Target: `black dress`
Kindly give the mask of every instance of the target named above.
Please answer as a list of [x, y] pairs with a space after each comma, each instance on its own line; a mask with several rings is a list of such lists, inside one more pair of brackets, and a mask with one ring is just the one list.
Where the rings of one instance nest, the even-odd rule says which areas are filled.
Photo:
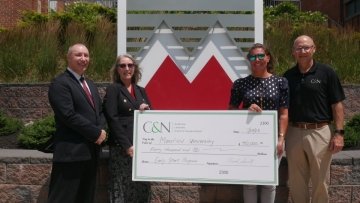
[[110, 183], [109, 187], [110, 201], [112, 203], [142, 203], [149, 202], [150, 194], [150, 182], [138, 182], [132, 181], [132, 158], [125, 154], [123, 149], [119, 146], [110, 146], [109, 168], [110, 170]]
[[111, 203], [143, 203], [149, 201], [150, 193], [150, 182], [138, 182], [132, 181], [132, 158], [126, 154], [126, 150], [133, 145], [133, 133], [134, 111], [140, 108], [140, 104], [145, 103], [150, 104], [144, 88], [133, 84], [133, 94], [130, 94], [126, 87], [119, 83], [115, 83], [107, 87], [104, 99], [103, 106], [109, 129], [109, 148], [110, 152], [109, 161], [109, 170], [110, 174], [109, 187], [109, 198]]
[[289, 103], [289, 99], [288, 92], [289, 94], [288, 82], [286, 78], [273, 75], [267, 78], [257, 78], [251, 75], [247, 76], [248, 77], [238, 79], [234, 82], [231, 90], [230, 105], [238, 107], [242, 101], [243, 105], [243, 108], [248, 108], [252, 104], [257, 104], [261, 109], [266, 110], [277, 110], [281, 107], [288, 108]]

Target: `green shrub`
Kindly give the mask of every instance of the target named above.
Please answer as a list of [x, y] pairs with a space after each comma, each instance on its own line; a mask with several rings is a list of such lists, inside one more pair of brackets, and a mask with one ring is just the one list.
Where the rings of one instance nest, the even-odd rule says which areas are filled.
[[24, 11], [21, 17], [21, 19], [19, 23], [20, 26], [26, 26], [42, 24], [48, 22], [49, 18], [49, 16], [45, 14], [42, 14], [38, 12], [30, 10], [26, 10], [28, 11]]
[[53, 115], [50, 115], [46, 117], [35, 122], [34, 123], [24, 127], [24, 128], [21, 132], [18, 137], [19, 144], [23, 147], [29, 149], [40, 149], [44, 147], [48, 140], [52, 137], [55, 132], [55, 121]]
[[345, 128], [345, 148], [354, 148], [360, 147], [360, 114], [356, 114], [346, 123]]
[[292, 56], [291, 53], [292, 44], [295, 38], [300, 35], [308, 35], [314, 38], [316, 46], [316, 51], [314, 55], [315, 60], [330, 65], [337, 73], [342, 83], [347, 84], [360, 84], [360, 58], [358, 57], [360, 50], [360, 33], [353, 30], [344, 30], [333, 28], [328, 28], [328, 26], [323, 24], [319, 25], [311, 23], [305, 23], [301, 25], [295, 25], [294, 22], [288, 19], [281, 19], [283, 20], [273, 21], [270, 25], [265, 28], [265, 43], [269, 48], [272, 53], [274, 58], [278, 62], [275, 66], [276, 73], [282, 75], [287, 70], [294, 65], [295, 61]]
[[269, 7], [264, 9], [264, 18], [265, 22], [271, 23], [271, 22], [280, 20], [287, 19], [291, 20], [295, 25], [307, 23], [323, 24], [327, 22], [327, 18], [326, 15], [322, 14], [323, 13], [317, 11], [315, 12], [307, 11], [309, 12], [301, 12], [297, 6], [294, 3], [290, 2], [285, 2], [273, 7]]
[[109, 22], [116, 23], [116, 12], [115, 8], [108, 8], [99, 4], [89, 3], [81, 3], [75, 2], [65, 7], [65, 11], [61, 12], [50, 12], [50, 14], [45, 14], [39, 13], [35, 11], [27, 11], [23, 12], [21, 19], [19, 23], [20, 26], [26, 26], [43, 24], [50, 21], [59, 21], [64, 29], [71, 22], [75, 22], [80, 23], [84, 25], [88, 31], [94, 31], [97, 21], [101, 18], [107, 19]]
[[91, 27], [91, 26], [95, 24], [98, 18], [104, 17], [114, 23], [116, 22], [116, 12], [115, 8], [108, 8], [103, 6], [99, 4], [89, 3], [73, 3], [66, 7], [66, 8], [65, 12], [70, 15], [74, 17], [72, 18], [77, 21], [87, 25]]
[[23, 124], [20, 120], [13, 118], [10, 117], [5, 115], [4, 113], [0, 111], [0, 136], [4, 136], [11, 135], [17, 133], [22, 129], [23, 125]]

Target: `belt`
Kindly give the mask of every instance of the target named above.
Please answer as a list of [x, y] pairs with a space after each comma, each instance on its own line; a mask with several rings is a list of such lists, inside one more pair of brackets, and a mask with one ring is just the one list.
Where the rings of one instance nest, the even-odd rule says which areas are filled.
[[313, 123], [308, 123], [301, 122], [297, 123], [292, 123], [292, 126], [295, 127], [305, 129], [316, 129], [320, 128], [329, 124], [329, 122], [325, 122]]

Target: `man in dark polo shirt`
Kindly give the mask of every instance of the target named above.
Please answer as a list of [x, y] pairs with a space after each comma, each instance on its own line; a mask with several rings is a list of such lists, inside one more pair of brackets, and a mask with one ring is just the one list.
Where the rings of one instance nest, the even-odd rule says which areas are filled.
[[[289, 126], [286, 138], [286, 154], [288, 161], [290, 194], [293, 203], [307, 203], [311, 201], [317, 203], [329, 202], [327, 177], [329, 176], [329, 171], [332, 155], [342, 150], [344, 143], [343, 137], [344, 109], [342, 102], [345, 98], [344, 92], [336, 73], [327, 65], [316, 62], [313, 58], [316, 48], [313, 39], [305, 35], [297, 37], [294, 42], [292, 52], [297, 64], [286, 72], [283, 76], [288, 79], [290, 89]], [[310, 196], [308, 186], [311, 179], [312, 187], [312, 193]], [[332, 126], [328, 125], [333, 121]]]

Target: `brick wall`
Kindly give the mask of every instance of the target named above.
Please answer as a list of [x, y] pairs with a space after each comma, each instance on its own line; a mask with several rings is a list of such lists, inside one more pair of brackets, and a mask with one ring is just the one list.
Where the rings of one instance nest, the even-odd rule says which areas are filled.
[[328, 16], [332, 21], [329, 22], [331, 26], [331, 23], [335, 22], [340, 25], [342, 24], [341, 1], [339, 0], [338, 1], [334, 0], [301, 0], [301, 10], [304, 11], [319, 11]]
[[345, 27], [350, 29], [354, 29], [359, 32], [360, 32], [360, 14], [358, 15], [353, 17], [349, 19], [346, 19], [345, 22]]
[[10, 27], [14, 27], [17, 23], [21, 16], [23, 11], [31, 10], [43, 13], [47, 13], [48, 11], [48, 1], [46, 0], [0, 0], [0, 27], [8, 28]]
[[[0, 150], [0, 203], [4, 202], [19, 203], [27, 202], [30, 203], [45, 203], [48, 192], [49, 177], [51, 169], [51, 162], [52, 158], [51, 154], [46, 154], [32, 150]], [[226, 203], [243, 202], [242, 198], [242, 185], [203, 184], [183, 183], [165, 183], [155, 182], [151, 184], [151, 203], [167, 203], [165, 202], [179, 203], [190, 202], [195, 203], [199, 202], [204, 203]], [[360, 202], [360, 151], [344, 151], [335, 155], [331, 166], [329, 195], [330, 193], [330, 203], [351, 203]], [[101, 160], [98, 172], [98, 179], [96, 193], [96, 203], [104, 203], [108, 202], [107, 185], [108, 180], [107, 159], [106, 150]], [[287, 177], [287, 163], [285, 157], [281, 163], [279, 170], [280, 181], [277, 188], [276, 203], [289, 203], [289, 191], [286, 185]]]

